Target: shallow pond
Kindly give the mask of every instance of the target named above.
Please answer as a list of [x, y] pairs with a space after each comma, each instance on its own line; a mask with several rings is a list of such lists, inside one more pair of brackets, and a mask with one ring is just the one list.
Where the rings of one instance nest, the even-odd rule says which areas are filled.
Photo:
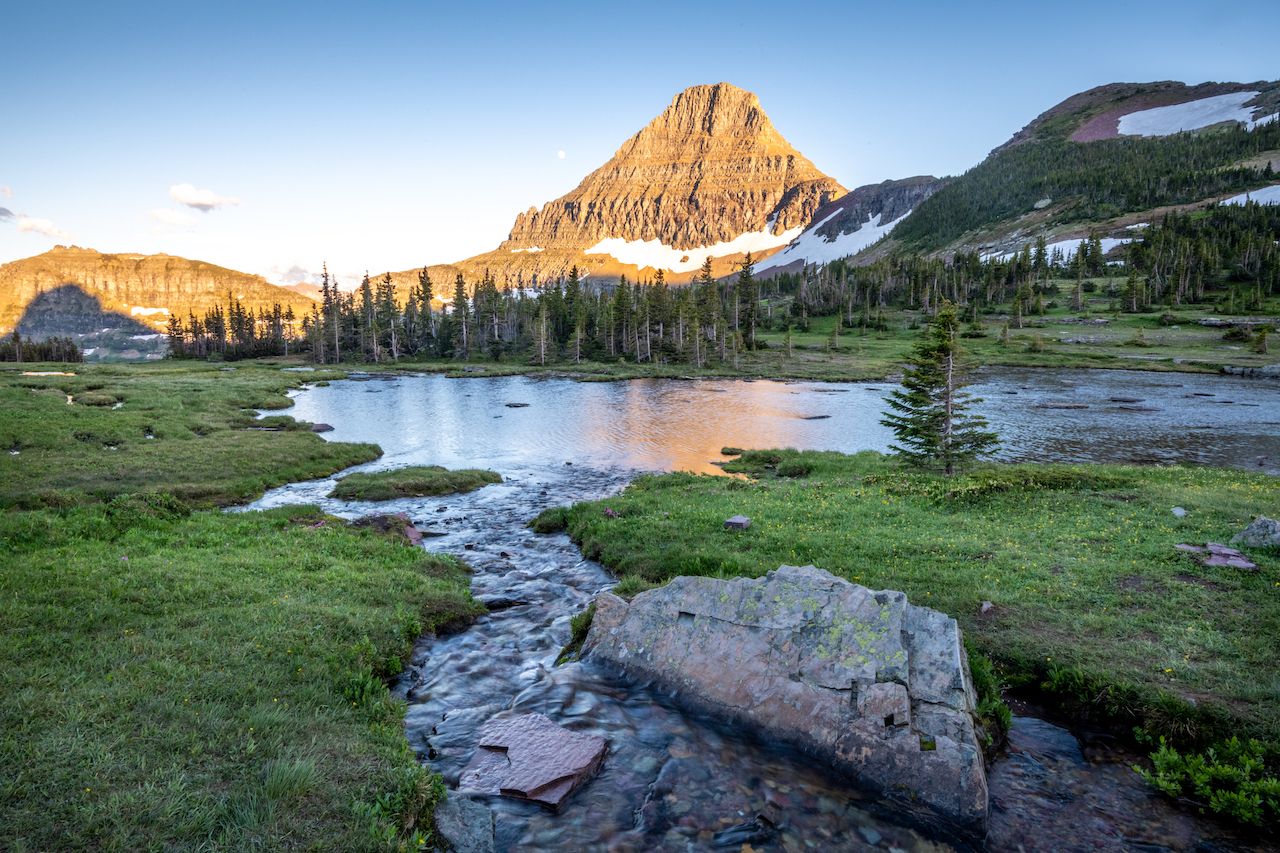
[[[481, 723], [498, 712], [538, 711], [573, 729], [603, 735], [611, 742], [604, 769], [555, 816], [533, 805], [500, 798], [487, 801], [496, 814], [499, 847], [506, 850], [741, 850], [939, 850], [947, 847], [899, 824], [876, 803], [802, 758], [680, 711], [642, 685], [626, 684], [588, 664], [553, 665], [569, 634], [568, 620], [613, 580], [562, 536], [535, 536], [524, 525], [543, 508], [606, 496], [619, 490], [636, 470], [715, 471], [721, 446], [885, 449], [890, 435], [877, 421], [890, 385], [646, 380], [617, 383], [582, 383], [559, 379], [403, 377], [338, 383], [297, 393], [291, 416], [334, 425], [329, 439], [378, 442], [386, 456], [365, 470], [416, 464], [489, 467], [502, 473], [506, 482], [466, 495], [367, 503], [329, 500], [333, 479], [291, 485], [269, 492], [252, 509], [308, 501], [344, 517], [403, 511], [433, 534], [426, 547], [461, 557], [474, 567], [473, 590], [493, 611], [460, 635], [420, 641], [395, 690], [407, 700], [406, 732], [414, 749], [453, 785], [472, 753]], [[974, 387], [1009, 459], [1208, 462], [1275, 471], [1280, 460], [1280, 385], [1237, 379], [1118, 372], [1010, 371]], [[1119, 755], [1085, 751], [1070, 732], [1033, 717], [1017, 717], [1007, 753], [990, 773], [992, 816], [988, 850], [1129, 850], [1232, 849], [1220, 828], [1196, 821], [1151, 794]]]

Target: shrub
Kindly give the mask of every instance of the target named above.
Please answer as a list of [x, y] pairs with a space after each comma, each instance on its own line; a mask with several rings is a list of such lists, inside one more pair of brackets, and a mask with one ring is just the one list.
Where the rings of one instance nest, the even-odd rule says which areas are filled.
[[1162, 735], [1158, 748], [1150, 756], [1152, 769], [1134, 768], [1151, 785], [1170, 797], [1189, 799], [1201, 809], [1244, 823], [1256, 826], [1280, 820], [1280, 778], [1267, 770], [1267, 749], [1261, 741], [1251, 739], [1244, 741], [1235, 736], [1201, 753], [1182, 753], [1168, 744]]
[[777, 475], [781, 477], [798, 478], [808, 476], [812, 471], [812, 465], [807, 462], [799, 460], [788, 460], [779, 463], [776, 468]]

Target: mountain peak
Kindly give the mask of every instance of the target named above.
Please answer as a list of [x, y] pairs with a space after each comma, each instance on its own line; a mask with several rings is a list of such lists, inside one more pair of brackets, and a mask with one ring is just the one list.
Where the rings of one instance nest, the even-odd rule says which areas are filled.
[[816, 208], [845, 191], [840, 184], [819, 170], [777, 131], [754, 94], [726, 82], [689, 87], [676, 95], [667, 108], [624, 143], [609, 161], [587, 176], [573, 191], [539, 209], [519, 214], [507, 240], [496, 251], [472, 260], [506, 279], [525, 280], [559, 274], [573, 264], [590, 271], [626, 266], [689, 273], [707, 256], [718, 258], [768, 251], [786, 244], [809, 220]]

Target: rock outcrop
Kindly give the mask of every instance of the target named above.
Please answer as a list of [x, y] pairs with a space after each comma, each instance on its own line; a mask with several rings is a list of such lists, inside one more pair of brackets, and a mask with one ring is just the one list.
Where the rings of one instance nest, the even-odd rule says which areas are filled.
[[701, 577], [678, 577], [664, 587], [637, 595], [630, 603], [607, 592], [597, 599], [594, 620], [583, 649], [584, 659], [618, 669], [631, 677], [650, 681], [683, 704], [796, 746], [877, 791], [933, 829], [974, 841], [986, 834], [987, 792], [983, 758], [974, 730], [975, 697], [958, 625], [943, 613], [910, 604], [902, 592], [869, 590], [813, 567], [782, 567], [763, 578], [725, 581]]

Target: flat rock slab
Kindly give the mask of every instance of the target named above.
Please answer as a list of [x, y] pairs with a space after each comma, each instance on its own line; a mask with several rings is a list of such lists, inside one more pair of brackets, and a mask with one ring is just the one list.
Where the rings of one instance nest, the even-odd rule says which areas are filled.
[[736, 515], [731, 517], [724, 522], [725, 529], [742, 530], [747, 530], [751, 525], [751, 519], [745, 516], [740, 515]]
[[629, 603], [608, 592], [597, 597], [594, 619], [583, 649], [583, 658], [615, 668], [633, 679], [650, 681], [680, 704], [799, 748], [893, 800], [895, 807], [933, 829], [974, 842], [985, 835], [988, 805], [984, 765], [973, 718], [976, 702], [958, 624], [942, 613], [910, 604], [902, 592], [870, 590], [813, 567], [782, 567], [763, 578], [726, 580], [679, 576], [663, 587], [636, 595]]
[[1190, 554], [1198, 559], [1203, 566], [1218, 567], [1226, 567], [1254, 571], [1259, 567], [1238, 550], [1216, 543], [1209, 542], [1204, 547], [1186, 544], [1179, 544], [1174, 547], [1179, 550]]
[[605, 738], [570, 731], [541, 714], [531, 713], [490, 719], [481, 729], [478, 750], [460, 777], [459, 789], [533, 801], [557, 810], [572, 793], [598, 771], [609, 746]]

